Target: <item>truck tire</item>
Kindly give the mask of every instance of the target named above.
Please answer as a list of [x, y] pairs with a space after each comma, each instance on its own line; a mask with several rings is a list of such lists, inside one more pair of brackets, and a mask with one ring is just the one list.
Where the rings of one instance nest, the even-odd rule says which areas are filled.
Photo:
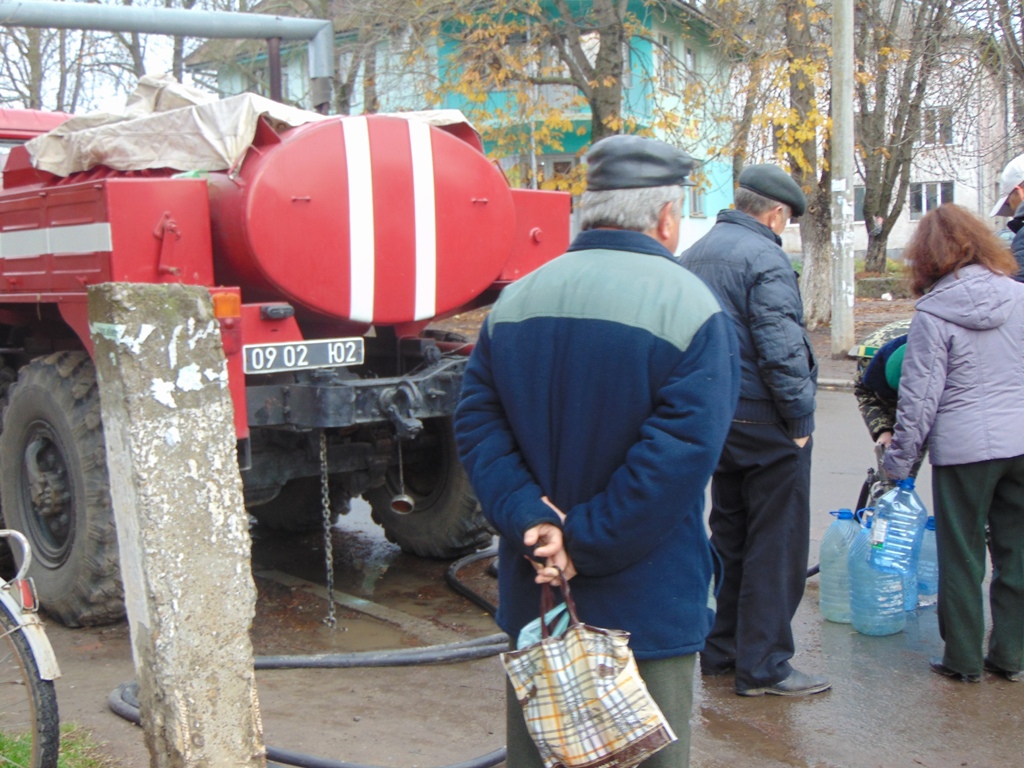
[[415, 500], [414, 510], [409, 514], [397, 514], [391, 508], [391, 501], [400, 491], [398, 466], [389, 468], [383, 485], [367, 491], [364, 495], [371, 507], [372, 519], [383, 527], [386, 537], [401, 547], [404, 552], [422, 557], [453, 558], [470, 553], [490, 544], [493, 533], [483, 516], [468, 479], [457, 457], [451, 418], [425, 421], [425, 429], [438, 438], [438, 450], [430, 452], [430, 459], [404, 464], [405, 493]]
[[[260, 526], [272, 531], [300, 534], [323, 530], [323, 518], [321, 492], [321, 479], [317, 477], [295, 478], [285, 484], [276, 497], [265, 503], [247, 509]], [[331, 483], [331, 523], [336, 522], [339, 516], [337, 495], [342, 492]]]
[[[2, 413], [6, 406], [8, 390], [17, 377], [17, 371], [9, 366], [2, 366], [0, 370], [0, 430], [2, 430]], [[11, 548], [6, 542], [0, 543], [0, 577], [7, 579], [13, 578], [17, 570]], [[0, 506], [0, 528], [5, 528], [4, 517]]]
[[94, 364], [84, 352], [63, 352], [36, 359], [21, 369], [16, 383], [9, 390], [0, 439], [0, 500], [7, 525], [24, 533], [31, 543], [33, 558], [29, 575], [34, 578], [43, 609], [66, 626], [92, 626], [112, 623], [125, 616], [123, 588], [119, 574], [116, 532], [110, 496], [98, 392]]

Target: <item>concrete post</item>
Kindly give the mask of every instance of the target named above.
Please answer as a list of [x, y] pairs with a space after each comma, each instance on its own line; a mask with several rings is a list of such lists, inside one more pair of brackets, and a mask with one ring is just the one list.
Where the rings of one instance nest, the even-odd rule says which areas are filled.
[[209, 294], [204, 288], [176, 285], [108, 284], [89, 287], [89, 317], [101, 398], [101, 407], [133, 654], [139, 685], [140, 714], [152, 768], [265, 767], [266, 761], [253, 669], [253, 653], [248, 633], [255, 611], [255, 589], [251, 573], [248, 525], [243, 502], [225, 360]]
[[832, 297], [831, 352], [833, 358], [844, 358], [855, 342], [854, 312], [855, 292], [854, 248], [854, 122], [854, 0], [836, 0], [833, 6], [832, 115], [831, 156], [832, 192]]

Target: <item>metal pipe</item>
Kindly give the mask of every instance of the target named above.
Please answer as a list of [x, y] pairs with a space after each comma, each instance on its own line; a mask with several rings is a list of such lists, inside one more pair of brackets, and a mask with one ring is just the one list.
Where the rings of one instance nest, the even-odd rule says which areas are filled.
[[310, 40], [310, 77], [333, 77], [334, 43], [333, 24], [330, 20], [298, 18], [260, 14], [113, 5], [73, 2], [50, 2], [27, 0], [0, 0], [0, 25], [32, 27], [134, 32], [205, 38]]

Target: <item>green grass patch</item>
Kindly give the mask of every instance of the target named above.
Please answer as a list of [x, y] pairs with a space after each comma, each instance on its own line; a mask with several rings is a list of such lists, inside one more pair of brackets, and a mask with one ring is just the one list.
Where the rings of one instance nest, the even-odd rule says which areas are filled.
[[[122, 768], [121, 764], [101, 755], [97, 745], [86, 730], [74, 725], [68, 725], [61, 728], [61, 742], [57, 768]], [[15, 765], [28, 765], [31, 746], [30, 738], [26, 736], [14, 738], [0, 733], [0, 754], [4, 759], [0, 763], [5, 764], [9, 761]]]

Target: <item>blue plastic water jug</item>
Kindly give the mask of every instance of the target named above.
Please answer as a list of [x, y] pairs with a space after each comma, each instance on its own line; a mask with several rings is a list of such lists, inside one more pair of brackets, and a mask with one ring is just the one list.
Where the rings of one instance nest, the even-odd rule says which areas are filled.
[[850, 509], [840, 509], [829, 513], [838, 518], [830, 524], [822, 539], [819, 552], [820, 585], [819, 600], [819, 608], [822, 615], [828, 621], [839, 623], [850, 623], [850, 593], [848, 563], [850, 545], [860, 530], [860, 526]]
[[848, 563], [850, 590], [851, 623], [858, 632], [868, 635], [879, 636], [893, 634], [903, 630], [906, 620], [906, 614], [903, 607], [903, 578], [901, 574], [877, 570], [870, 564], [870, 536], [873, 520], [868, 520], [851, 545]]
[[913, 478], [907, 478], [898, 482], [896, 487], [882, 496], [876, 504], [872, 528], [870, 559], [873, 566], [878, 570], [902, 574], [913, 572], [916, 566], [928, 513], [915, 491]]
[[918, 584], [917, 567], [899, 574], [902, 580], [903, 600], [903, 607], [904, 611], [913, 611], [917, 608], [918, 602]]
[[935, 529], [935, 517], [929, 517], [924, 531], [918, 565], [917, 577], [918, 581], [919, 605], [923, 606], [932, 605], [937, 601], [938, 583], [938, 568], [937, 549]]

